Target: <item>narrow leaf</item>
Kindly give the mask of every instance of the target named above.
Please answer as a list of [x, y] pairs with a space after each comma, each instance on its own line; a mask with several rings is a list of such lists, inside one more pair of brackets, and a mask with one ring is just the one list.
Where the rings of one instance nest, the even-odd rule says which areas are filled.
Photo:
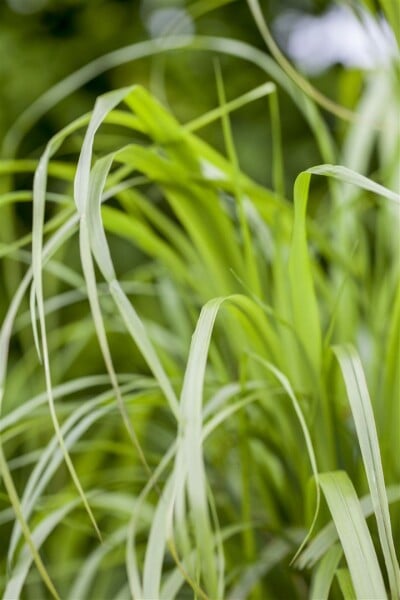
[[353, 585], [358, 598], [363, 599], [385, 600], [387, 596], [382, 576], [376, 554], [360, 504], [353, 486], [346, 472], [338, 471], [319, 475], [319, 481], [328, 505], [344, 551]]

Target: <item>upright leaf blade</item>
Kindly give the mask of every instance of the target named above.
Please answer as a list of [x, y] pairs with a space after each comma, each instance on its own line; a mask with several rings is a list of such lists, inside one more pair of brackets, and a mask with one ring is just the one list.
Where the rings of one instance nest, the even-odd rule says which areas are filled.
[[[320, 372], [321, 358], [321, 330], [319, 318], [319, 311], [314, 286], [311, 260], [307, 242], [306, 217], [308, 194], [311, 174], [303, 172], [296, 179], [294, 191], [295, 212], [292, 241], [289, 262], [289, 276], [291, 295], [293, 325], [298, 333], [302, 347], [306, 353], [306, 357], [316, 373]], [[302, 356], [298, 352], [298, 359], [301, 364]]]
[[341, 471], [319, 474], [319, 481], [334, 521], [345, 555], [356, 594], [360, 600], [372, 599], [386, 600], [387, 596], [377, 557], [360, 504], [353, 486], [347, 474]]
[[378, 439], [373, 412], [366, 382], [361, 362], [355, 349], [351, 345], [334, 346], [334, 351], [340, 364], [344, 379], [355, 425], [364, 465], [371, 494], [372, 501], [378, 527], [379, 537], [386, 564], [392, 597], [396, 599], [400, 597], [400, 571], [394, 544], [388, 505], [388, 499], [385, 484]]

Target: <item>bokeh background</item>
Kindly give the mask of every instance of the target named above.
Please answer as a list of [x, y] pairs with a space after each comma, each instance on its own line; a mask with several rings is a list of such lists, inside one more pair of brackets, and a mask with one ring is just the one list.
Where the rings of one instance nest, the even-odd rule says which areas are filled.
[[[248, 42], [266, 51], [245, 0], [237, 0], [194, 19], [190, 15], [192, 7], [205, 11], [213, 4], [206, 0], [187, 2], [181, 0], [3, 0], [0, 5], [0, 140], [23, 111], [54, 84], [91, 61], [115, 49], [159, 35], [178, 13], [186, 14], [181, 26], [184, 31], [200, 34], [230, 37]], [[167, 59], [154, 58], [142, 60], [107, 71], [68, 97], [46, 114], [24, 139], [18, 152], [21, 157], [37, 157], [50, 136], [77, 116], [91, 109], [97, 95], [122, 86], [139, 83], [149, 88], [171, 106], [179, 120], [186, 121], [217, 105], [213, 57], [205, 52], [184, 51], [171, 53]], [[236, 144], [242, 168], [263, 184], [271, 184], [270, 159], [270, 134], [265, 102], [258, 102], [249, 110], [243, 109], [232, 114]], [[290, 143], [292, 151], [286, 155], [285, 169], [289, 190], [297, 172], [320, 161], [314, 141], [294, 104], [281, 91], [280, 98], [285, 144]], [[333, 56], [332, 65], [311, 76], [316, 86], [335, 100], [350, 104], [355, 99], [347, 97], [349, 88], [357, 92], [357, 85], [350, 88], [347, 84], [349, 73], [357, 80], [357, 69], [342, 69]], [[236, 59], [220, 57], [229, 99], [257, 86], [264, 77], [257, 68], [244, 63], [240, 69]], [[279, 19], [290, 11], [304, 12], [317, 17], [325, 13], [333, 3], [320, 0], [269, 0], [262, 3], [269, 23], [279, 23]], [[222, 136], [216, 126], [201, 133], [220, 150], [223, 146]]]

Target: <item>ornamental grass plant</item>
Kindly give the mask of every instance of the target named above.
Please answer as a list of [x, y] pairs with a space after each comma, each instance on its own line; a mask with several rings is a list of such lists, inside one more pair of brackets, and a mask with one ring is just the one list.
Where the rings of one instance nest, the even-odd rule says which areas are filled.
[[[400, 598], [398, 551], [400, 536], [400, 285], [400, 190], [399, 57], [377, 70], [364, 73], [359, 96], [346, 109], [320, 93], [288, 63], [275, 44], [257, 0], [247, 2], [266, 49], [224, 37], [175, 34], [173, 27], [163, 39], [141, 42], [99, 58], [51, 89], [22, 115], [6, 136], [0, 169], [2, 192], [0, 199], [2, 242], [0, 362], [1, 413], [0, 418], [0, 490], [1, 568], [0, 587], [3, 599], [135, 600], [246, 599]], [[69, 123], [49, 140], [39, 158], [14, 158], [23, 137], [47, 110], [104, 70], [152, 56], [165, 60], [181, 53], [202, 53], [214, 62], [217, 105], [189, 122], [179, 122], [172, 107], [138, 84], [100, 95], [92, 111]], [[250, 111], [260, 102], [271, 125], [271, 189], [256, 182], [242, 170], [232, 120], [235, 111]], [[320, 154], [320, 163], [298, 174], [292, 189], [286, 189], [285, 160], [291, 149], [282, 138], [280, 96], [286, 93], [305, 119]], [[222, 57], [228, 54], [244, 70], [249, 63], [258, 67], [259, 84], [236, 98], [227, 97]], [[15, 218], [21, 204], [33, 207], [31, 233], [18, 236]], [[400, 32], [396, 2], [378, 2], [399, 42]], [[212, 128], [221, 128], [224, 149], [216, 150], [202, 134]], [[20, 174], [35, 174], [30, 189], [16, 186]], [[224, 2], [196, 4], [210, 11]]]

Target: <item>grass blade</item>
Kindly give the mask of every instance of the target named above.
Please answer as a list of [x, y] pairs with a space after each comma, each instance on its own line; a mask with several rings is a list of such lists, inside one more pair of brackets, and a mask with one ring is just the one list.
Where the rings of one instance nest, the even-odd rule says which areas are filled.
[[328, 600], [331, 586], [339, 563], [343, 554], [343, 550], [339, 544], [334, 544], [326, 554], [314, 572], [310, 594], [310, 599], [315, 600]]
[[[297, 565], [302, 569], [308, 567], [313, 567], [336, 542], [337, 540], [337, 532], [332, 521], [321, 530], [297, 559]], [[370, 517], [374, 512], [370, 495], [367, 495], [361, 498], [360, 503], [364, 517]], [[390, 486], [387, 491], [390, 504], [391, 503], [395, 503], [400, 501], [400, 486]]]
[[344, 166], [338, 165], [331, 165], [327, 164], [313, 167], [307, 170], [308, 173], [327, 176], [346, 183], [352, 184], [368, 191], [370, 191], [379, 196], [381, 196], [397, 204], [400, 204], [400, 194], [394, 192], [366, 177]]
[[324, 494], [339, 536], [348, 565], [355, 592], [360, 600], [373, 599], [385, 600], [387, 596], [381, 572], [369, 531], [362, 512], [360, 504], [353, 486], [346, 472], [338, 471], [319, 475], [319, 483]]
[[177, 460], [184, 459], [187, 482], [187, 488], [189, 503], [192, 514], [195, 539], [200, 561], [199, 566], [201, 570], [208, 593], [212, 599], [221, 596], [221, 587], [214, 554], [214, 537], [212, 532], [208, 507], [206, 477], [202, 445], [202, 430], [203, 426], [202, 407], [204, 379], [209, 348], [212, 332], [219, 309], [226, 298], [213, 299], [203, 307], [193, 336], [181, 394], [180, 404], [182, 413], [182, 441], [177, 453]]
[[[97, 523], [89, 504], [70, 456], [64, 442], [56, 412], [53, 394], [51, 373], [44, 306], [43, 279], [42, 273], [43, 257], [43, 229], [48, 171], [48, 164], [52, 156], [58, 149], [66, 137], [82, 126], [86, 121], [86, 117], [76, 120], [52, 138], [46, 147], [35, 172], [33, 194], [32, 255], [33, 284], [34, 286], [39, 319], [41, 348], [38, 348], [38, 352], [43, 362], [50, 414], [58, 440], [63, 452], [65, 461], [73, 481], [77, 489], [95, 530], [101, 541], [101, 535]], [[36, 315], [33, 311], [32, 322], [36, 322]], [[31, 304], [34, 312], [34, 303]]]
[[361, 362], [355, 349], [349, 345], [335, 346], [333, 349], [340, 364], [355, 425], [369, 487], [374, 510], [378, 527], [379, 537], [386, 565], [392, 597], [396, 599], [400, 598], [400, 571], [394, 544], [388, 505], [388, 499], [385, 484], [378, 439], [372, 407]]
[[[3, 600], [12, 600], [21, 596], [23, 586], [33, 559], [34, 558], [29, 551], [29, 545], [26, 545], [22, 550], [17, 563], [10, 576], [6, 589], [4, 593]], [[38, 550], [42, 546], [46, 539], [55, 528], [78, 504], [78, 500], [74, 500], [49, 514], [35, 529], [32, 533], [32, 540]]]
[[347, 600], [357, 600], [350, 574], [348, 569], [339, 569], [336, 574], [339, 585], [344, 598]]
[[[301, 173], [296, 179], [294, 191], [295, 212], [292, 241], [289, 262], [289, 276], [292, 306], [292, 320], [309, 362], [312, 366], [315, 373], [319, 374], [321, 366], [321, 328], [319, 318], [319, 311], [314, 287], [312, 266], [307, 243], [306, 217], [308, 194], [311, 174]], [[302, 375], [304, 368], [302, 364], [303, 358], [296, 348], [299, 378], [305, 380]]]
[[318, 468], [317, 461], [311, 438], [306, 421], [304, 417], [298, 400], [287, 377], [272, 364], [255, 355], [253, 357], [269, 371], [270, 371], [279, 382], [287, 394], [291, 401], [302, 430], [312, 471], [316, 486], [316, 506], [312, 522], [308, 533], [296, 553], [291, 562], [294, 563], [307, 543], [313, 531], [318, 515], [320, 504], [320, 493]]

